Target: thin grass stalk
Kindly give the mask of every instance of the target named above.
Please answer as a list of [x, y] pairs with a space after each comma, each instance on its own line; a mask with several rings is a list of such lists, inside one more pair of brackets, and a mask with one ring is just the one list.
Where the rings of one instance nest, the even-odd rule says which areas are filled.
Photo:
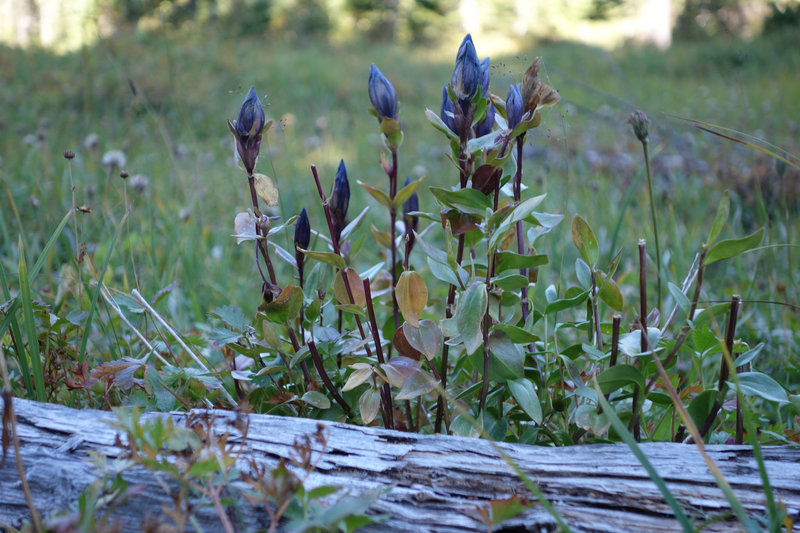
[[670, 397], [684, 425], [690, 433], [691, 437], [687, 442], [694, 442], [716, 482], [728, 501], [734, 513], [741, 524], [746, 527], [748, 531], [760, 531], [759, 527], [749, 517], [744, 508], [738, 500], [729, 484], [716, 464], [706, 452], [705, 445], [696, 425], [680, 399], [655, 351], [651, 349], [652, 358], [665, 389]]
[[[42, 402], [46, 402], [47, 398], [43, 374], [43, 369], [36, 325], [33, 309], [33, 298], [28, 276], [24, 247], [21, 236], [18, 241], [19, 267], [20, 298], [23, 311], [23, 317], [28, 347], [28, 353], [30, 360], [36, 400]], [[19, 352], [20, 358], [27, 357], [23, 352]], [[18, 343], [22, 340], [17, 338]]]
[[661, 258], [659, 240], [659, 234], [656, 215], [654, 193], [650, 165], [650, 160], [648, 150], [648, 143], [646, 139], [641, 142], [643, 149], [649, 193], [649, 200], [654, 237], [656, 257], [657, 277], [657, 308], [661, 309], [662, 282], [661, 271]]

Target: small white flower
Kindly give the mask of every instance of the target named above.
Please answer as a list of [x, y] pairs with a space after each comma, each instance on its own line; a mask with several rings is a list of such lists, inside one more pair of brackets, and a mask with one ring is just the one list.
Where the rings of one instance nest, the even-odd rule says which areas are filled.
[[99, 135], [96, 133], [91, 133], [84, 139], [84, 147], [88, 150], [92, 150], [98, 147], [99, 143]]
[[143, 193], [149, 186], [150, 180], [146, 175], [140, 174], [136, 174], [129, 179], [129, 183], [131, 188], [138, 193]]
[[110, 150], [103, 155], [101, 162], [103, 166], [114, 168], [120, 168], [124, 167], [127, 161], [125, 154], [120, 150]]

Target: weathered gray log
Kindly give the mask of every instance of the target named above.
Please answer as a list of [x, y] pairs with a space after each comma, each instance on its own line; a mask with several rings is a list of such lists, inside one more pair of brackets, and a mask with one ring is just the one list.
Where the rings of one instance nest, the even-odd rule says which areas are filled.
[[[389, 490], [370, 507], [370, 513], [389, 515], [387, 520], [364, 530], [430, 532], [487, 531], [477, 512], [492, 500], [530, 493], [488, 440], [413, 434], [322, 421], [328, 429], [327, 450], [307, 484], [307, 488], [325, 484], [346, 487], [353, 494], [380, 486]], [[681, 528], [653, 482], [625, 445], [584, 445], [559, 449], [499, 443], [500, 447], [539, 487], [574, 531], [675, 531]], [[116, 420], [114, 413], [92, 410], [79, 410], [18, 399], [14, 401], [23, 462], [37, 508], [42, 515], [69, 508], [96, 477], [86, 452], [96, 451], [114, 459], [126, 453], [110, 423]], [[655, 442], [641, 446], [686, 512], [698, 524], [709, 518], [722, 515], [730, 507], [695, 446]], [[249, 433], [243, 445], [247, 455], [271, 468], [288, 455], [294, 439], [314, 432], [319, 421], [263, 415], [249, 415]], [[766, 516], [765, 501], [757, 466], [750, 448], [745, 446], [708, 446], [710, 454], [751, 516]], [[800, 523], [800, 448], [768, 447], [763, 449], [772, 488], [796, 525]], [[171, 507], [172, 501], [162, 485], [146, 470], [138, 467], [124, 474], [129, 484], [144, 487], [139, 496], [115, 511], [126, 531], [139, 531], [144, 517], [162, 517], [162, 506]], [[29, 517], [12, 450], [0, 471], [0, 521], [16, 526]], [[495, 531], [555, 531], [555, 519], [539, 505], [500, 525]], [[269, 522], [263, 509], [241, 502], [239, 512], [245, 529], [266, 527]], [[220, 521], [208, 502], [197, 502], [204, 507], [197, 516], [205, 531], [221, 531]], [[706, 531], [736, 531], [739, 527], [731, 517], [709, 525]], [[214, 411], [220, 432], [229, 430], [234, 413]], [[151, 414], [145, 417], [170, 416], [177, 422], [185, 421], [187, 414]], [[240, 468], [249, 468], [242, 459]]]

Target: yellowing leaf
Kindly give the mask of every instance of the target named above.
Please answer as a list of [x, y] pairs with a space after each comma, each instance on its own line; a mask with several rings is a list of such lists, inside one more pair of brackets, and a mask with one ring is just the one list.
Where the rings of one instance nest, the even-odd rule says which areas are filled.
[[419, 327], [419, 315], [425, 308], [427, 304], [428, 291], [425, 283], [422, 277], [417, 273], [413, 271], [404, 271], [398, 280], [395, 293], [398, 305], [405, 321], [415, 327]]
[[[362, 308], [366, 308], [366, 299], [363, 287], [362, 281], [357, 272], [349, 266], [346, 270], [347, 276], [353, 299], [352, 304], [357, 306]], [[334, 294], [338, 302], [344, 305], [351, 304], [350, 298], [347, 291], [343, 276], [341, 269], [336, 275], [334, 282]]]
[[263, 200], [268, 207], [273, 207], [278, 204], [279, 194], [278, 190], [271, 179], [267, 175], [255, 173], [254, 176], [254, 183], [257, 195]]

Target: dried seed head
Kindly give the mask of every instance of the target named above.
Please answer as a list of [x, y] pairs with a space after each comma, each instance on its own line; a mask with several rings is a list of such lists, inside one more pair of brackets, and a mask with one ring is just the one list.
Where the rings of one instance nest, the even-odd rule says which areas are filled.
[[522, 97], [524, 112], [531, 113], [531, 118], [541, 108], [555, 105], [560, 99], [559, 93], [554, 89], [543, 82], [539, 77], [539, 72], [542, 58], [536, 57], [524, 74], [522, 85], [520, 92]]
[[64, 158], [70, 160], [74, 159], [75, 155], [74, 151], [70, 150], [65, 150], [63, 154]]
[[121, 170], [119, 175], [122, 180], [126, 179], [129, 177], [129, 173], [125, 170]]
[[643, 110], [635, 110], [629, 117], [627, 121], [632, 127], [635, 135], [640, 142], [645, 143], [648, 141], [648, 125], [649, 121]]

